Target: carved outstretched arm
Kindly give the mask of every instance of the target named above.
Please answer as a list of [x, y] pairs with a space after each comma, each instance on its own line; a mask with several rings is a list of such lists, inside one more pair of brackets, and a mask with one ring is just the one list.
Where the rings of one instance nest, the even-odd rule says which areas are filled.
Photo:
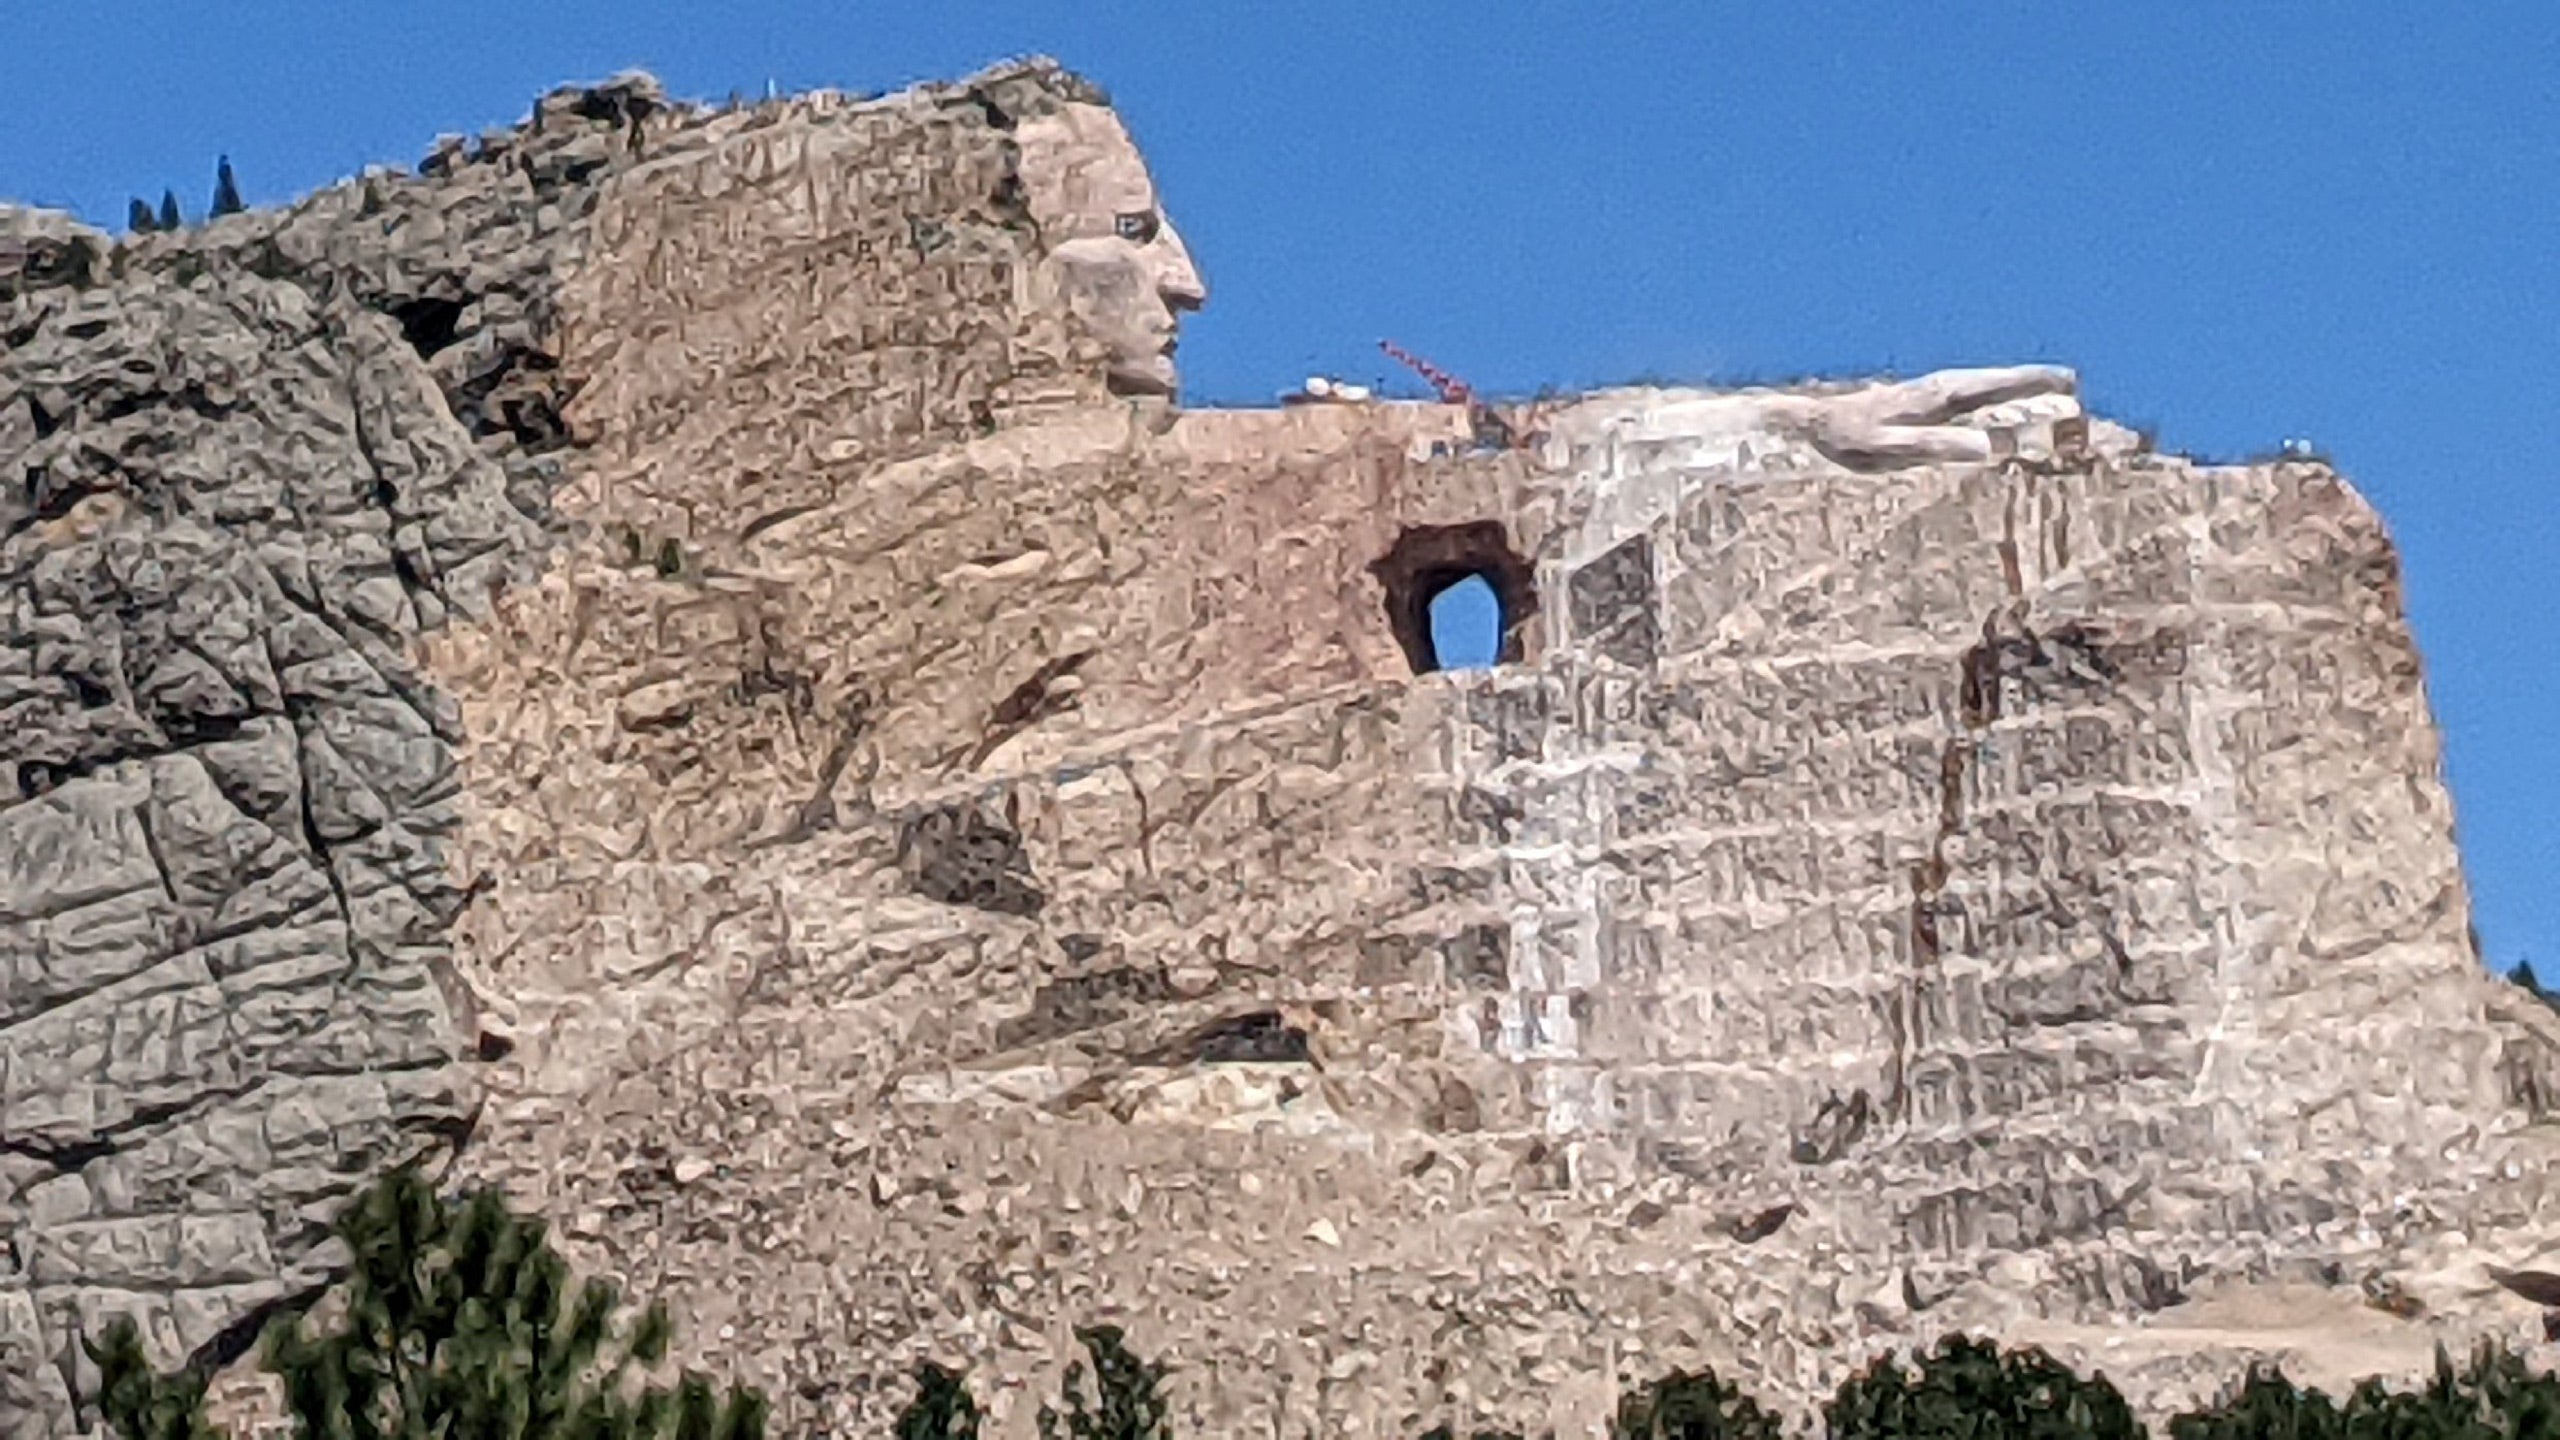
[[1879, 386], [1840, 398], [1864, 414], [1869, 423], [1880, 425], [1939, 426], [1989, 406], [2039, 395], [2076, 393], [2076, 373], [2059, 366], [2018, 366], [1947, 370], [1909, 381]]
[[2077, 374], [2057, 365], [1947, 370], [1904, 382], [1880, 383], [1840, 393], [1739, 392], [1691, 397], [1648, 408], [1633, 425], [1654, 436], [1743, 436], [1758, 432], [1792, 436], [1808, 442], [1837, 463], [1862, 471], [1933, 463], [1986, 461], [1993, 456], [1992, 438], [1982, 428], [1958, 422], [1987, 407], [2035, 397], [2077, 395]]
[[1839, 462], [1857, 468], [1990, 459], [1992, 438], [1980, 429], [1953, 423], [1964, 416], [1996, 404], [2042, 395], [2076, 393], [2076, 374], [2060, 366], [2022, 366], [1942, 371], [1910, 381], [1885, 385], [1825, 399], [1813, 431], [1817, 445]]

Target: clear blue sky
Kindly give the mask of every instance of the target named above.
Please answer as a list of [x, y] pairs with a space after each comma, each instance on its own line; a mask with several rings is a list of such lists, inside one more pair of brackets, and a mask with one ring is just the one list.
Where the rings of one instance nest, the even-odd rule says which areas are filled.
[[126, 197], [176, 186], [191, 216], [205, 205], [216, 151], [230, 152], [252, 202], [277, 202], [370, 162], [414, 163], [436, 134], [514, 121], [547, 86], [639, 64], [701, 99], [765, 86], [884, 89], [1048, 51], [1112, 89], [1214, 289], [1183, 346], [1192, 401], [1261, 403], [1309, 372], [1386, 377], [1372, 342], [1389, 335], [1490, 389], [1604, 383], [1651, 375], [1724, 381], [2041, 359], [2076, 365], [2096, 406], [2194, 454], [2231, 458], [2309, 436], [2377, 502], [2400, 542], [2491, 963], [2531, 957], [2560, 979], [2560, 779], [2551, 717], [2560, 685], [2560, 262], [2560, 4], [1879, 4], [1067, 4], [359, 4], [264, 0], [256, 4], [13, 5], [0, 55], [0, 192], [120, 224]]

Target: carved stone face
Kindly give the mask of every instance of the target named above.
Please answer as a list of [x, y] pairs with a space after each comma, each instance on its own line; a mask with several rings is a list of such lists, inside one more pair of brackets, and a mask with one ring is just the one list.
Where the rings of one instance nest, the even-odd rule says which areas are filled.
[[1117, 393], [1172, 395], [1179, 384], [1173, 355], [1180, 315], [1206, 303], [1205, 286], [1177, 232], [1161, 211], [1146, 167], [1113, 110], [1093, 104], [1070, 104], [1055, 112], [1023, 121], [1017, 132], [1024, 192], [1075, 312], [1110, 351], [1109, 386]]

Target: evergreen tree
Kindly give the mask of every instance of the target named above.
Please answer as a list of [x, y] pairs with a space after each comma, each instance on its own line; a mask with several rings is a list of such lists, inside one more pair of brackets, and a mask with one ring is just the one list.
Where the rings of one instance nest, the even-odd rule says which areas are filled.
[[2141, 1440], [2145, 1433], [2120, 1393], [2102, 1377], [2088, 1381], [2034, 1347], [2007, 1352], [1961, 1335], [1948, 1337], [1934, 1354], [1919, 1358], [1909, 1374], [1889, 1355], [1843, 1384], [1823, 1410], [1828, 1440], [2063, 1440]]
[[174, 232], [182, 228], [182, 219], [173, 190], [164, 189], [164, 195], [160, 205], [158, 217], [158, 230]]
[[2485, 1343], [2459, 1372], [2440, 1349], [2435, 1377], [2423, 1391], [2393, 1393], [2372, 1379], [2357, 1386], [2342, 1406], [2317, 1389], [2303, 1389], [2275, 1370], [2253, 1370], [2242, 1388], [2216, 1406], [2174, 1418], [2168, 1431], [2173, 1440], [2528, 1440], [2560, 1434], [2560, 1378], [2532, 1373], [2519, 1355]]
[[652, 1305], [632, 1327], [615, 1326], [618, 1298], [610, 1286], [591, 1281], [573, 1285], [541, 1222], [511, 1215], [494, 1189], [449, 1206], [414, 1169], [402, 1168], [358, 1197], [335, 1226], [353, 1256], [345, 1324], [325, 1333], [307, 1335], [299, 1318], [280, 1319], [265, 1335], [266, 1364], [280, 1376], [303, 1440], [460, 1440], [464, 1437], [558, 1440], [761, 1440], [766, 1412], [761, 1396], [733, 1387], [724, 1401], [701, 1376], [686, 1374], [675, 1391], [625, 1385], [633, 1365], [654, 1366], [665, 1356], [672, 1330], [663, 1307]]
[[82, 1338], [82, 1348], [101, 1372], [101, 1385], [95, 1400], [99, 1416], [120, 1440], [223, 1440], [203, 1414], [203, 1398], [210, 1378], [205, 1371], [191, 1366], [165, 1378], [153, 1370], [144, 1353], [135, 1322], [129, 1316], [116, 1320], [99, 1343]]
[[920, 1363], [917, 1370], [918, 1395], [898, 1416], [895, 1426], [896, 1440], [978, 1440], [980, 1414], [959, 1375], [929, 1360]]
[[2212, 1409], [2178, 1416], [2170, 1424], [2171, 1440], [2328, 1440], [2347, 1440], [2346, 1416], [2330, 1397], [2317, 1389], [2303, 1390], [2276, 1370], [2253, 1367], [2241, 1387]]
[[128, 228], [135, 233], [151, 233], [158, 228], [156, 218], [150, 204], [139, 197], [133, 197], [129, 205]]
[[1700, 1372], [1676, 1371], [1663, 1379], [1622, 1396], [1610, 1433], [1610, 1440], [1785, 1440], [1781, 1418], [1761, 1407], [1753, 1397], [1721, 1379], [1711, 1370]]
[[218, 159], [217, 178], [209, 214], [216, 218], [241, 212], [244, 208], [230, 163], [226, 154]]
[[1124, 1348], [1122, 1329], [1106, 1325], [1078, 1328], [1074, 1335], [1092, 1356], [1096, 1398], [1090, 1407], [1083, 1393], [1083, 1364], [1070, 1363], [1065, 1379], [1066, 1410], [1063, 1414], [1044, 1403], [1037, 1416], [1041, 1440], [1171, 1440], [1165, 1401], [1156, 1389], [1166, 1369], [1139, 1361]]
[[2519, 961], [2516, 966], [2505, 974], [2505, 978], [2545, 1005], [2560, 1010], [2560, 994], [2544, 986], [2528, 961]]

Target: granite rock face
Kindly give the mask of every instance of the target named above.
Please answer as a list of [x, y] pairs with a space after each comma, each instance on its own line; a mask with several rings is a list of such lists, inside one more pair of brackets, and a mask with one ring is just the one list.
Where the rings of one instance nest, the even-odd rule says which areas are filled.
[[326, 1221], [352, 1185], [393, 1162], [459, 1142], [478, 1103], [444, 930], [469, 897], [437, 846], [456, 820], [459, 711], [409, 657], [420, 631], [476, 611], [543, 552], [550, 433], [486, 423], [546, 326], [549, 241], [580, 197], [542, 169], [568, 155], [620, 153], [610, 125], [556, 115], [524, 138], [526, 172], [370, 178], [294, 208], [126, 242], [12, 214], [0, 247], [0, 454], [8, 458], [0, 498], [0, 1196], [0, 1430], [33, 1435], [69, 1420], [68, 1389], [85, 1371], [74, 1332], [134, 1312], [163, 1353], [223, 1357], [246, 1343], [264, 1310], [326, 1281]]
[[[2480, 1272], [2547, 1245], [2560, 1023], [2480, 970], [2392, 547], [2369, 506], [2321, 464], [2200, 465], [2082, 412], [2068, 371], [1987, 371], [1769, 392], [1608, 391], [1488, 424], [1459, 406], [1358, 403], [1219, 414], [1117, 396], [1079, 284], [1111, 255], [1054, 265], [1015, 127], [1099, 94], [1039, 62], [895, 96], [694, 110], [635, 78], [546, 98], [528, 125], [270, 213], [119, 243], [44, 216], [2, 215], [0, 716], [0, 1391], [0, 1423], [70, 1434], [77, 1327], [136, 1311], [163, 1355], [225, 1355], [261, 1312], [325, 1278], [329, 1205], [398, 1156], [431, 1151], [551, 1219], [576, 1261], [673, 1303], [686, 1359], [766, 1386], [788, 1434], [883, 1433], [917, 1357], [967, 1364], [1000, 1433], [1023, 1436], [1080, 1323], [1113, 1319], [1162, 1359], [1190, 1431], [1406, 1435], [1440, 1420], [1586, 1432], [1622, 1383], [1706, 1362], [1803, 1406], [1873, 1354], [1960, 1327], [2054, 1345], [2167, 1408], [2276, 1353], [2317, 1379], [2423, 1371], [2436, 1340], [2539, 1332]], [[1431, 672], [1430, 592], [1479, 573], [1505, 602], [1504, 665]]]

